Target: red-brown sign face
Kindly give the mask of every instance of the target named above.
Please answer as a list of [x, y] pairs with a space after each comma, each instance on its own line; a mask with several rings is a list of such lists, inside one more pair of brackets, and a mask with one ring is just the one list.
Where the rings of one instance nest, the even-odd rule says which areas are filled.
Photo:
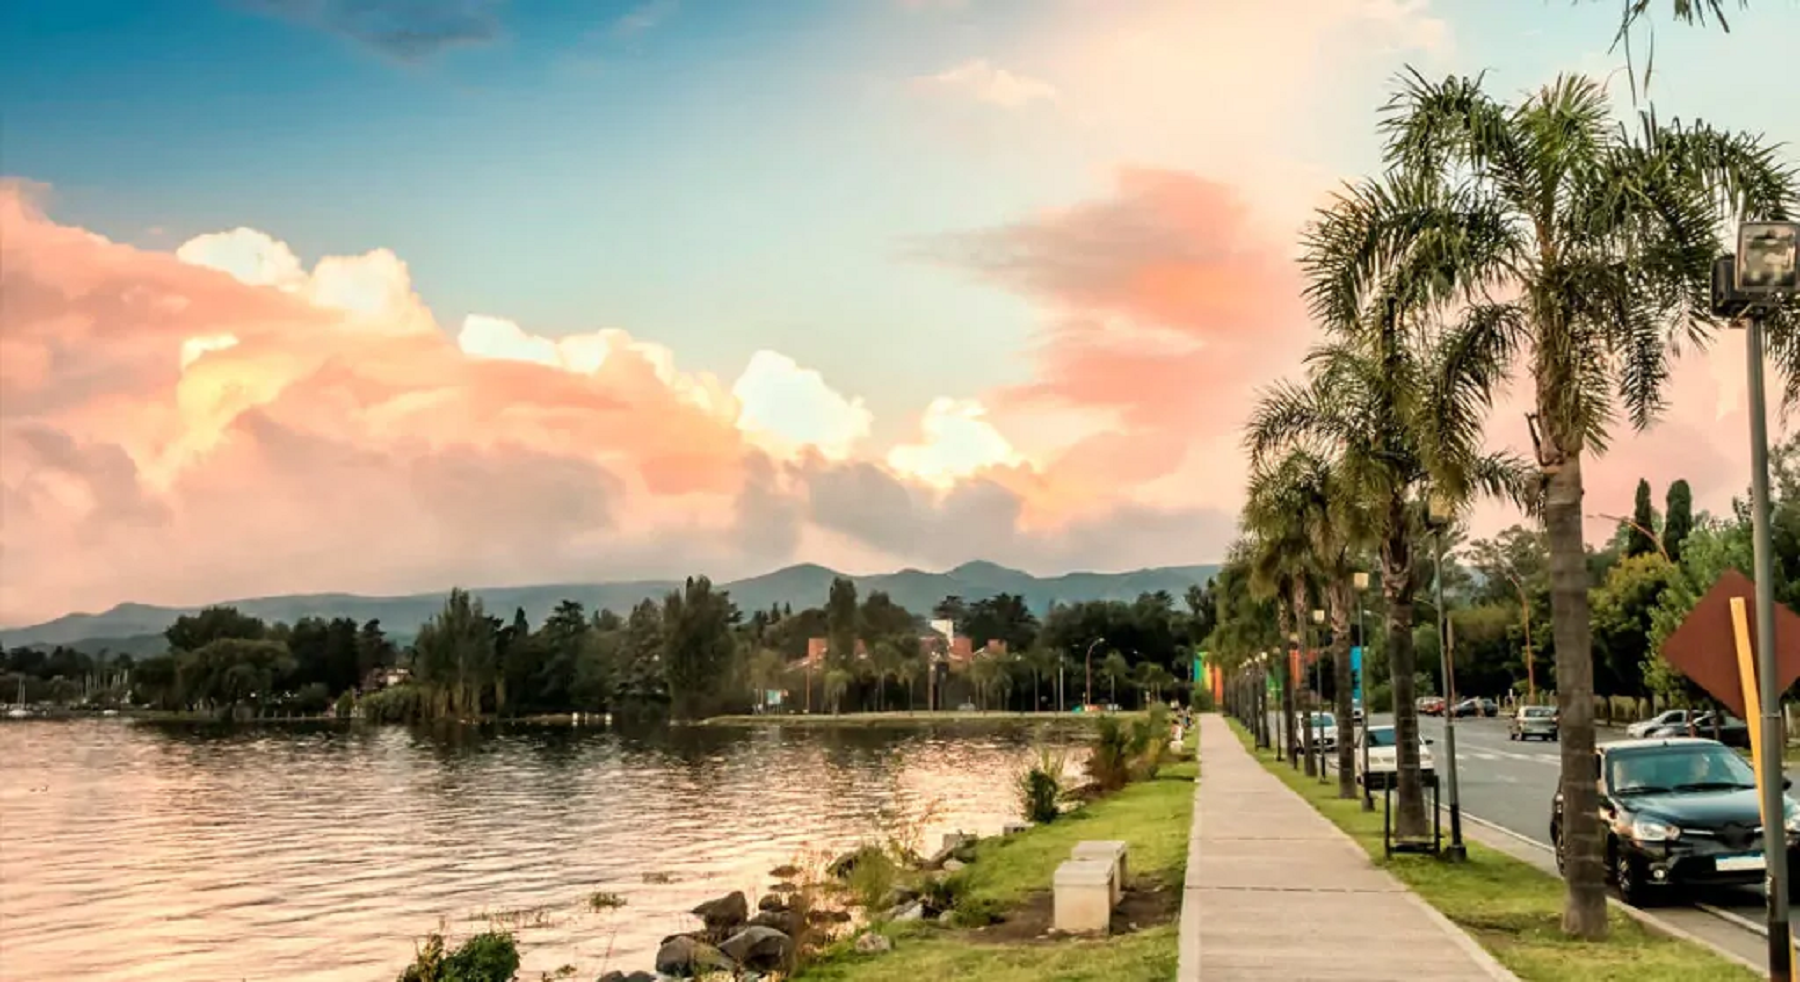
[[[1746, 575], [1729, 568], [1703, 597], [1677, 630], [1664, 641], [1661, 653], [1664, 660], [1738, 716], [1744, 716], [1745, 709], [1730, 602], [1735, 597], [1744, 598], [1752, 645], [1756, 644], [1754, 584]], [[1785, 691], [1800, 675], [1800, 616], [1779, 603], [1774, 610], [1778, 689]]]

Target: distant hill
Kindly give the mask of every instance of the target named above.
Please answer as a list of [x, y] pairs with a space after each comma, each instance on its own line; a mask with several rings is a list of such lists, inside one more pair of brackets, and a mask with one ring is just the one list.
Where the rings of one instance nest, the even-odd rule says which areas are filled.
[[[852, 577], [862, 595], [880, 589], [911, 611], [923, 615], [947, 595], [975, 600], [1001, 593], [1019, 594], [1040, 615], [1053, 604], [1093, 600], [1132, 600], [1142, 593], [1166, 590], [1179, 600], [1189, 586], [1208, 582], [1219, 567], [1212, 565], [1164, 567], [1117, 574], [1080, 572], [1042, 578], [987, 562], [971, 562], [939, 574], [907, 569], [892, 573]], [[0, 646], [69, 645], [91, 652], [102, 650], [139, 655], [162, 650], [160, 634], [179, 616], [200, 610], [125, 603], [99, 614], [74, 613], [41, 624], [0, 631]], [[292, 622], [306, 616], [378, 619], [390, 634], [407, 639], [444, 604], [445, 591], [394, 597], [371, 597], [348, 594], [315, 594], [219, 601], [266, 620]], [[608, 608], [622, 614], [646, 597], [659, 597], [681, 585], [675, 581], [644, 580], [613, 583], [543, 585], [472, 590], [492, 613], [507, 616], [520, 607], [535, 625], [563, 600], [578, 600], [591, 610]], [[741, 609], [748, 611], [784, 604], [797, 609], [823, 604], [836, 571], [815, 564], [803, 564], [723, 585]]]

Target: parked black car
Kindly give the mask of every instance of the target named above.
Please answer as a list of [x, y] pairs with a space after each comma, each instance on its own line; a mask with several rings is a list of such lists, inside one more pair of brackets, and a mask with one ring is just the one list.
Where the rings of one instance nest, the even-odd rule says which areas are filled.
[[1498, 714], [1499, 708], [1495, 700], [1484, 698], [1469, 698], [1458, 703], [1450, 710], [1454, 717], [1458, 718], [1475, 716], [1486, 717], [1492, 717]]
[[1717, 740], [1728, 746], [1748, 749], [1750, 745], [1748, 722], [1726, 713], [1719, 719], [1717, 732], [1715, 734], [1715, 712], [1705, 712], [1692, 717], [1692, 729], [1685, 723], [1676, 722], [1653, 728], [1643, 735], [1649, 738], [1660, 738], [1694, 736]]
[[[1598, 748], [1596, 755], [1600, 795], [1599, 811], [1609, 880], [1617, 886], [1623, 900], [1635, 906], [1649, 906], [1686, 887], [1755, 885], [1765, 881], [1765, 869], [1759, 805], [1752, 768], [1738, 753], [1712, 739], [1681, 738], [1625, 740]], [[1800, 806], [1785, 795], [1785, 842], [1790, 866], [1800, 859]], [[1560, 870], [1565, 854], [1562, 836], [1563, 796], [1559, 790], [1552, 801], [1550, 834]], [[1800, 895], [1790, 879], [1790, 894]]]

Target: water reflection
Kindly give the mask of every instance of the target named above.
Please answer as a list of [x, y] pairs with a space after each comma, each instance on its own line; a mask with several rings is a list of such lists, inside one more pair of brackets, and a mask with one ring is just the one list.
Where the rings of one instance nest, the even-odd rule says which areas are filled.
[[[765, 871], [806, 851], [842, 850], [870, 831], [881, 809], [933, 817], [926, 831], [994, 831], [1014, 813], [1010, 777], [1030, 756], [1034, 733], [1015, 724], [976, 730], [636, 727], [615, 732], [589, 727], [401, 729], [319, 724], [267, 728], [150, 725], [113, 721], [19, 722], [0, 727], [0, 979], [387, 980], [399, 972], [419, 934], [441, 923], [459, 935], [479, 928], [481, 913], [548, 907], [524, 932], [527, 976], [572, 962], [589, 978], [609, 967], [646, 967], [659, 938], [692, 925], [681, 912], [710, 896], [763, 883]], [[582, 907], [596, 890], [626, 897], [625, 911], [595, 914]], [[645, 873], [667, 873], [668, 883], [645, 883]]]

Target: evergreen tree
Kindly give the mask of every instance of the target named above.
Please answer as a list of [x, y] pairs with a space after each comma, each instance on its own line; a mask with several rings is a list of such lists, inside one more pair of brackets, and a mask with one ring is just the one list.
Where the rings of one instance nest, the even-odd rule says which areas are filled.
[[1693, 528], [1692, 493], [1687, 480], [1677, 480], [1669, 488], [1666, 499], [1666, 512], [1662, 537], [1663, 547], [1672, 561], [1680, 563], [1682, 546]]
[[1652, 504], [1651, 489], [1648, 481], [1641, 478], [1637, 488], [1632, 524], [1626, 531], [1626, 556], [1632, 557], [1650, 554], [1657, 551], [1657, 542], [1653, 535], [1655, 527], [1655, 516]]

